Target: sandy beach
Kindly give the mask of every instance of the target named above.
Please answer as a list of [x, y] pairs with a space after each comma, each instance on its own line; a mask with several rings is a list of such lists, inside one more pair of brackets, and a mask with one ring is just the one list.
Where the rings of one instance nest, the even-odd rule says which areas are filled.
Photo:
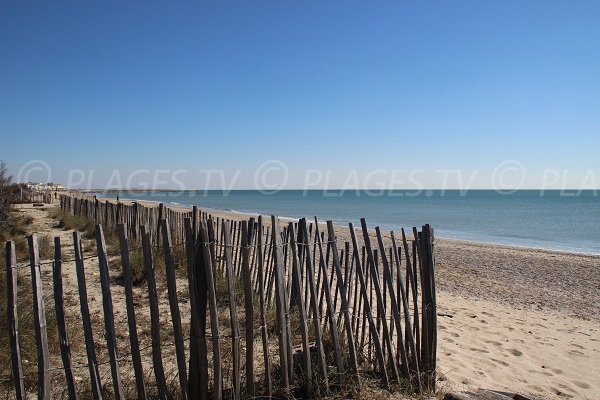
[[475, 387], [501, 389], [551, 398], [595, 399], [600, 397], [600, 289], [600, 257], [513, 247], [488, 245], [448, 240], [437, 240], [437, 287], [439, 291], [440, 368], [452, 388]]
[[[471, 390], [479, 388], [508, 391], [543, 399], [600, 399], [600, 256], [443, 239], [436, 239], [436, 287], [438, 291], [439, 335], [438, 362], [440, 374], [440, 386], [446, 390]], [[347, 227], [339, 226], [336, 230], [339, 240], [350, 240]], [[237, 219], [244, 218], [237, 214], [215, 212], [215, 216]]]
[[[541, 399], [599, 399], [600, 395], [600, 256], [575, 254], [465, 242], [445, 239], [435, 239], [436, 255], [439, 324], [438, 355], [439, 387], [444, 391], [482, 388], [515, 392]], [[23, 206], [22, 211], [35, 218], [31, 228], [40, 233], [63, 236], [64, 243], [69, 243], [69, 233], [55, 227], [55, 221], [49, 218], [47, 210]], [[77, 291], [74, 275], [65, 281], [65, 292], [75, 298]], [[246, 215], [215, 212], [214, 216], [241, 219]], [[116, 320], [126, 321], [125, 310], [115, 307]], [[112, 296], [116, 303], [122, 303], [123, 294], [116, 289]], [[346, 240], [343, 227], [338, 227], [338, 239]], [[92, 298], [91, 307], [99, 311], [100, 303]], [[65, 270], [70, 271], [74, 266], [64, 265]]]

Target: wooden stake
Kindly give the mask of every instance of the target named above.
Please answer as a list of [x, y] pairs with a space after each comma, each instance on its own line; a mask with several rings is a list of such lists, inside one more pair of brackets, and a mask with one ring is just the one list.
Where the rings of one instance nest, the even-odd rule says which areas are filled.
[[15, 395], [18, 400], [22, 400], [26, 398], [26, 394], [24, 384], [24, 380], [19, 342], [19, 333], [18, 310], [17, 304], [18, 298], [18, 271], [16, 268], [16, 254], [14, 241], [7, 241], [5, 254], [6, 258], [6, 279], [8, 322], [11, 353], [11, 361], [13, 381], [15, 389]]
[[135, 375], [137, 394], [138, 399], [146, 399], [146, 393], [143, 370], [141, 356], [139, 350], [139, 344], [133, 294], [133, 289], [132, 272], [130, 263], [127, 230], [125, 224], [118, 224], [117, 228], [120, 244], [121, 260], [123, 273], [127, 312], [130, 344], [131, 346], [131, 352]]
[[181, 394], [183, 400], [187, 399], [188, 395], [187, 374], [185, 353], [178, 300], [176, 285], [175, 269], [172, 250], [171, 235], [167, 220], [161, 220], [163, 236], [163, 247], [165, 258], [166, 275], [170, 309], [174, 335], [176, 355], [178, 369]]
[[75, 259], [81, 312], [84, 332], [89, 373], [90, 373], [92, 397], [96, 400], [102, 399], [100, 375], [97, 364], [94, 344], [93, 333], [89, 311], [83, 256], [83, 250], [81, 240], [81, 235], [76, 230], [73, 234]]
[[158, 388], [159, 400], [167, 400], [167, 396], [166, 383], [162, 359], [160, 329], [160, 314], [158, 304], [158, 297], [156, 287], [155, 274], [154, 269], [150, 234], [147, 225], [142, 225], [141, 230], [143, 253], [145, 272], [148, 289], [148, 295], [150, 311], [152, 346], [152, 354], [154, 374]]

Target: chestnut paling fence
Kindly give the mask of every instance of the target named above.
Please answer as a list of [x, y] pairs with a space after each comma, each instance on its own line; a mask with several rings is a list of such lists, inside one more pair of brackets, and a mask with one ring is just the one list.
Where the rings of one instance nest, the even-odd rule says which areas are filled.
[[[81, 386], [94, 398], [183, 398], [306, 397], [323, 396], [364, 381], [416, 393], [435, 390], [437, 329], [436, 316], [434, 234], [429, 224], [396, 234], [368, 230], [365, 219], [358, 230], [350, 223], [345, 242], [337, 237], [342, 228], [303, 219], [283, 225], [275, 216], [236, 221], [217, 218], [194, 207], [191, 211], [111, 202], [68, 194], [59, 196], [62, 212], [95, 220], [95, 253], [85, 252], [80, 232], [73, 232], [73, 260], [63, 259], [60, 238], [55, 238], [54, 260], [40, 261], [36, 234], [28, 237], [29, 263], [16, 263], [15, 242], [6, 242], [6, 286], [13, 392], [19, 400], [35, 389], [39, 398], [49, 398], [58, 391], [51, 386], [57, 375], [66, 383], [60, 389], [65, 397], [82, 399]], [[19, 342], [18, 277], [25, 275], [30, 279], [33, 298], [32, 309], [37, 350], [37, 386], [26, 388]], [[81, 324], [66, 324], [63, 264], [75, 262]], [[54, 306], [61, 354], [49, 354], [46, 308]], [[69, 338], [74, 329], [83, 330], [85, 361], [76, 363]], [[102, 297], [102, 323], [100, 336], [88, 303], [90, 296]], [[115, 320], [113, 291], [124, 290], [126, 322]], [[141, 283], [133, 280], [134, 252], [141, 253], [144, 277]], [[42, 269], [52, 270], [52, 293], [43, 293]], [[118, 249], [109, 254], [105, 241], [105, 231], [118, 236]], [[100, 293], [91, 293], [89, 269], [98, 270]], [[161, 295], [168, 298], [169, 313], [160, 312]], [[149, 326], [140, 326], [139, 317], [149, 310]], [[126, 329], [129, 340], [119, 342], [117, 332]], [[111, 275], [122, 274], [122, 282], [117, 282]], [[136, 301], [142, 288], [144, 301]]]

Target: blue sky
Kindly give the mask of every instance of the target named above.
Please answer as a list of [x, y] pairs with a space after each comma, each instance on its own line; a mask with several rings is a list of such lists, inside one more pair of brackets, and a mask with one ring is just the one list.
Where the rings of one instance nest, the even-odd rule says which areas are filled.
[[[86, 172], [86, 185], [105, 186], [118, 169], [122, 181], [134, 170], [186, 170], [177, 179], [190, 189], [206, 184], [198, 171], [223, 170], [228, 186], [253, 187], [253, 172], [270, 159], [283, 161], [289, 174], [285, 187], [302, 187], [309, 169], [330, 172], [333, 187], [345, 184], [350, 170], [362, 177], [375, 169], [411, 171], [422, 167], [424, 186], [439, 187], [439, 170], [461, 171], [468, 180], [472, 171], [481, 171], [473, 185], [486, 188], [497, 165], [514, 159], [528, 170], [526, 187], [552, 186], [542, 178], [544, 169], [557, 170], [566, 186], [577, 186], [590, 170], [600, 186], [600, 1], [501, 1], [325, 2], [257, 1], [245, 2], [81, 2], [3, 1], [0, 6], [0, 159], [5, 160], [16, 177], [29, 160], [42, 160], [52, 169], [52, 180], [65, 182], [72, 178], [72, 168]], [[138, 186], [141, 174], [131, 182]]]

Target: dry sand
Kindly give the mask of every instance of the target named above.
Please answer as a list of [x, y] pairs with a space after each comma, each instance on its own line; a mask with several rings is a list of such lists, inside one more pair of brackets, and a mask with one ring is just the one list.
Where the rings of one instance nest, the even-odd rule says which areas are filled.
[[482, 388], [506, 390], [534, 395], [543, 398], [600, 399], [600, 257], [504, 246], [497, 246], [448, 240], [437, 240], [436, 266], [439, 309], [439, 370], [450, 388]]
[[[600, 256], [592, 256], [436, 239], [436, 258], [439, 313], [438, 365], [441, 387], [445, 390], [484, 388], [517, 392], [537, 398], [560, 399], [600, 399]], [[69, 233], [54, 228], [55, 222], [48, 217], [46, 211], [27, 208], [23, 210], [35, 218], [34, 226], [37, 231], [63, 235], [65, 243], [69, 243]], [[73, 278], [74, 287], [65, 287], [65, 293], [76, 301], [76, 282]], [[239, 219], [245, 216], [218, 212], [213, 214]], [[114, 300], [120, 304], [122, 295], [113, 293]], [[67, 271], [74, 274], [69, 264]]]

